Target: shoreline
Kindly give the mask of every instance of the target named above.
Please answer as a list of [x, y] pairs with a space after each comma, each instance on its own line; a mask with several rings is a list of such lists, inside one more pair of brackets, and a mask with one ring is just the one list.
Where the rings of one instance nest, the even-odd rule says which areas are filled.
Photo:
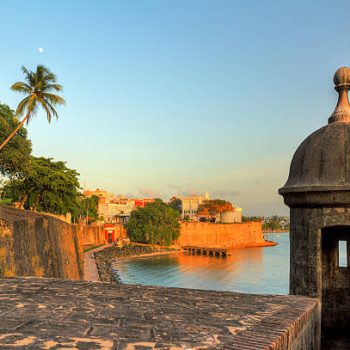
[[134, 256], [117, 258], [112, 259], [110, 268], [111, 270], [111, 278], [115, 279], [117, 281], [114, 283], [122, 284], [124, 284], [123, 283], [119, 274], [118, 267], [117, 268], [118, 262], [132, 260], [137, 260], [150, 257], [159, 256], [184, 252], [183, 250], [179, 250], [177, 251], [160, 252], [148, 253]]
[[107, 282], [121, 284], [122, 282], [119, 275], [117, 270], [114, 266], [119, 261], [138, 258], [145, 258], [153, 256], [160, 255], [168, 254], [178, 252], [178, 250], [172, 250], [164, 248], [154, 248], [150, 246], [139, 245], [135, 244], [122, 247], [118, 247], [113, 245], [95, 253], [94, 254], [95, 261], [99, 276], [102, 282]]
[[178, 250], [161, 252], [147, 253], [133, 256], [125, 257], [118, 257], [111, 260], [116, 262], [118, 261], [122, 261], [134, 259], [140, 259], [149, 257], [158, 256], [177, 253], [184, 252], [184, 250], [180, 249], [182, 250]]

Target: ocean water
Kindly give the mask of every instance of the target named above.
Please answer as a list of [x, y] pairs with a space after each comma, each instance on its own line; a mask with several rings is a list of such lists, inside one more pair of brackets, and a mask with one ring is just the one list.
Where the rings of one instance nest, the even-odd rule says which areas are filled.
[[115, 265], [122, 282], [126, 284], [138, 284], [188, 288], [229, 291], [262, 294], [288, 294], [289, 288], [289, 233], [270, 233], [266, 239], [276, 241], [278, 246], [240, 249], [234, 249], [232, 256], [224, 258], [201, 255], [192, 255], [188, 253], [178, 253], [119, 261]]

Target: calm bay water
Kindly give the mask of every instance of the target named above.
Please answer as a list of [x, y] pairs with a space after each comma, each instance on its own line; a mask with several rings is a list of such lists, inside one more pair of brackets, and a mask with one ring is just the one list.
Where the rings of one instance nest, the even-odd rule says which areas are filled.
[[231, 291], [262, 294], [288, 294], [289, 286], [289, 233], [275, 233], [268, 235], [267, 239], [278, 242], [278, 246], [270, 247], [238, 249], [234, 250], [233, 255], [227, 258], [223, 258], [199, 255], [193, 255], [186, 253], [178, 253], [119, 261], [115, 266], [123, 283], [128, 284], [140, 284], [202, 289]]

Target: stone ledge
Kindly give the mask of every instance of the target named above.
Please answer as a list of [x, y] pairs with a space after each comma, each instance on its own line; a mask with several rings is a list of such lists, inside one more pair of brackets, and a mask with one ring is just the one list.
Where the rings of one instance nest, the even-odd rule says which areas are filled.
[[319, 300], [304, 297], [259, 295], [186, 289], [128, 285], [110, 285], [106, 283], [99, 283], [29, 278], [1, 278], [0, 283], [0, 349], [14, 348], [21, 349], [114, 349], [123, 350], [170, 349], [174, 350], [185, 349], [241, 349], [318, 349], [317, 333], [319, 336]]

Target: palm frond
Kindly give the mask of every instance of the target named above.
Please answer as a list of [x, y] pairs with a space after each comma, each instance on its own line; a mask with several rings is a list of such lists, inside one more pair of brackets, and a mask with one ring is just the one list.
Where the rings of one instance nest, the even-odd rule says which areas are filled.
[[30, 94], [32, 91], [32, 87], [27, 84], [23, 82], [15, 82], [11, 87], [12, 90], [15, 91], [27, 94]]
[[42, 65], [38, 65], [37, 68], [36, 74], [40, 80], [47, 82], [56, 82], [56, 75], [53, 73], [46, 67]]
[[59, 118], [58, 114], [54, 107], [49, 103], [48, 102], [48, 106], [52, 113], [56, 118], [57, 119]]
[[65, 105], [65, 101], [61, 96], [45, 92], [42, 94], [44, 98], [48, 100], [51, 104], [56, 105]]
[[55, 73], [54, 75], [51, 71], [47, 70], [45, 73], [44, 77], [43, 77], [46, 82], [50, 82], [55, 83], [57, 79]]
[[35, 83], [34, 74], [33, 72], [28, 70], [26, 67], [22, 66], [22, 71], [24, 75], [25, 79], [29, 86], [34, 87]]
[[[43, 109], [45, 110], [47, 118], [50, 124], [52, 117], [52, 111], [49, 106], [49, 102], [48, 104], [43, 98], [40, 98], [38, 101]], [[55, 113], [57, 114], [56, 110]]]
[[58, 92], [63, 90], [63, 89], [62, 85], [54, 83], [52, 84], [46, 84], [42, 89], [42, 91], [49, 91], [54, 90]]
[[26, 108], [29, 106], [30, 102], [31, 96], [28, 96], [22, 100], [18, 105], [15, 113], [17, 117], [23, 115]]
[[50, 110], [52, 115], [58, 120], [59, 116], [56, 110], [52, 104], [48, 102], [47, 105]]

